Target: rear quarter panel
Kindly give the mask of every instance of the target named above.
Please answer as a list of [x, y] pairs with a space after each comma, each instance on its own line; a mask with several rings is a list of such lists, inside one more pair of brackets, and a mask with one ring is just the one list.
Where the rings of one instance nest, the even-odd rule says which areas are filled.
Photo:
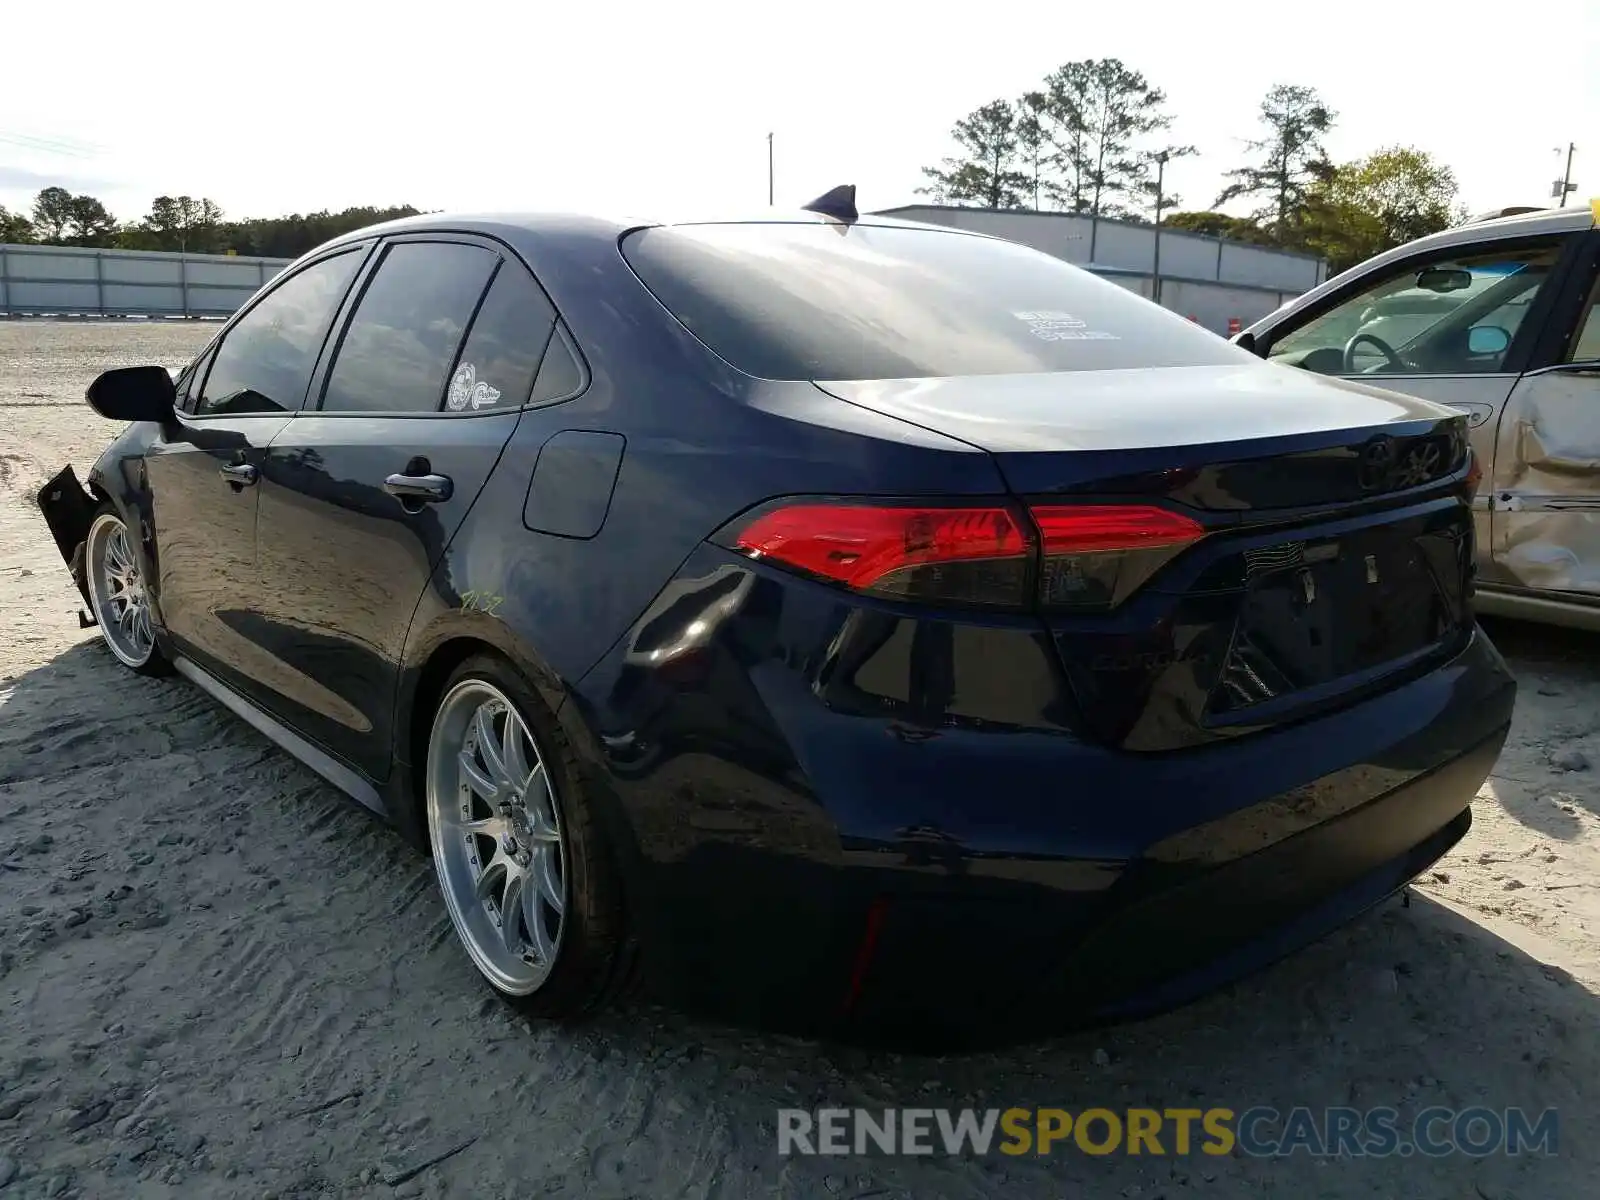
[[[575, 399], [525, 411], [495, 471], [435, 572], [415, 614], [406, 648], [397, 729], [416, 728], [417, 686], [429, 661], [452, 640], [477, 637], [515, 658], [556, 707], [646, 607], [700, 542], [740, 512], [772, 496], [803, 493], [1002, 494], [1005, 487], [989, 455], [963, 443], [844, 403], [806, 383], [770, 383], [739, 374], [704, 348], [667, 314], [627, 267], [610, 234], [579, 226], [536, 236], [507, 229], [504, 234], [550, 292], [587, 364], [589, 384]], [[523, 515], [540, 449], [564, 430], [621, 434], [625, 444], [606, 518], [593, 538], [564, 537], [525, 528]]]

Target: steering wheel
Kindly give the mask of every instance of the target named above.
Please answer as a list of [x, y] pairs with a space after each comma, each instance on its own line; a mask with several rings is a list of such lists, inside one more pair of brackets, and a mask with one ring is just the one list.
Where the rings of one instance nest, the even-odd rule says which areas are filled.
[[1357, 373], [1355, 362], [1355, 351], [1358, 345], [1365, 342], [1377, 349], [1386, 359], [1388, 368], [1395, 371], [1404, 371], [1405, 364], [1394, 349], [1382, 339], [1371, 333], [1362, 332], [1351, 337], [1344, 347], [1343, 354], [1344, 372], [1348, 374]]

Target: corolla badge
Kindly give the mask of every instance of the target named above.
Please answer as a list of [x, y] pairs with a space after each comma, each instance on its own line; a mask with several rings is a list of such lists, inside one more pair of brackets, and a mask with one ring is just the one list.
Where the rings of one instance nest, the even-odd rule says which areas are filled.
[[449, 411], [463, 411], [469, 407], [475, 410], [495, 404], [501, 396], [500, 391], [487, 383], [476, 379], [475, 366], [471, 362], [461, 364], [452, 378], [447, 397], [446, 406]]

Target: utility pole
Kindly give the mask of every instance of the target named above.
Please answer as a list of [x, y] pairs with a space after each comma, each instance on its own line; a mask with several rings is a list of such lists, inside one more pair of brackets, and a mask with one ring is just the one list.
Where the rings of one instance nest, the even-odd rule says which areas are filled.
[[774, 135], [770, 131], [767, 136], [768, 146], [769, 172], [769, 207], [774, 206], [774, 154], [773, 145]]
[[1152, 292], [1152, 299], [1159, 305], [1161, 301], [1160, 248], [1161, 219], [1164, 197], [1164, 168], [1169, 156], [1168, 150], [1161, 150], [1154, 155], [1158, 170], [1155, 194], [1155, 213]]
[[[1570, 143], [1566, 149], [1566, 164], [1562, 178], [1552, 184], [1552, 197], [1559, 197], [1558, 207], [1565, 207], [1567, 196], [1576, 190], [1576, 184], [1572, 182], [1572, 162], [1576, 144]], [[1557, 146], [1554, 153], [1561, 154], [1561, 149]]]

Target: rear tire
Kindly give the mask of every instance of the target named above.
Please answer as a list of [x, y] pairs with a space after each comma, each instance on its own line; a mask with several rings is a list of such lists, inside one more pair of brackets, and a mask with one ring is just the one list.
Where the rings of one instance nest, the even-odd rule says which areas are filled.
[[597, 1010], [613, 999], [629, 958], [618, 871], [595, 812], [581, 790], [576, 759], [553, 714], [519, 673], [498, 657], [479, 654], [460, 665], [445, 684], [432, 722], [423, 776], [423, 803], [436, 876], [455, 931], [475, 968], [501, 998], [532, 1016], [574, 1020]]
[[132, 534], [116, 508], [107, 501], [95, 511], [82, 551], [82, 569], [92, 611], [104, 645], [123, 666], [140, 675], [159, 676], [171, 674], [172, 666], [156, 644], [154, 623], [145, 580]]

